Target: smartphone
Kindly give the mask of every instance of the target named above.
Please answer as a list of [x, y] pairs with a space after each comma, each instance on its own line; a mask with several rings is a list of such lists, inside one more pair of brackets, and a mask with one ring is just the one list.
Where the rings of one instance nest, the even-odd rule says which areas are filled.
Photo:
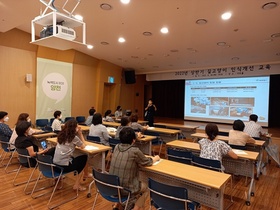
[[46, 141], [41, 141], [41, 145], [43, 149], [46, 149], [47, 148], [47, 144]]

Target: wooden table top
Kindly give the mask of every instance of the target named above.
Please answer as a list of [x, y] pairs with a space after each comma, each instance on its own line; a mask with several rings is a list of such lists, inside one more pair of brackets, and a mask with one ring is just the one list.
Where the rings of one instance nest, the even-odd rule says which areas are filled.
[[[111, 147], [110, 146], [106, 146], [101, 144], [91, 143], [93, 142], [86, 141], [86, 146], [91, 146], [87, 148], [87, 147], [83, 149], [78, 147], [75, 148], [86, 153], [90, 154], [94, 154], [106, 151], [111, 150]], [[54, 138], [47, 138], [46, 140], [48, 141], [56, 144], [57, 142], [57, 137], [52, 137]]]
[[[179, 140], [175, 140], [170, 142], [169, 142], [165, 145], [172, 147], [180, 148], [185, 149], [189, 149], [193, 150], [200, 151], [200, 147], [198, 143], [190, 142]], [[259, 152], [250, 151], [246, 150], [239, 150], [233, 149], [233, 151], [237, 154], [238, 158], [252, 160], [257, 160], [258, 156], [259, 156]]]
[[177, 135], [175, 134], [181, 133], [181, 130], [170, 129], [164, 128], [154, 127], [150, 127], [146, 130], [153, 132], [163, 133], [168, 134]]
[[154, 125], [165, 125], [166, 127], [181, 128], [191, 129], [193, 130], [199, 127], [199, 126], [186, 125], [180, 124], [167, 123], [161, 122], [156, 122], [158, 123], [154, 123]]
[[165, 159], [161, 159], [159, 162], [151, 166], [145, 168], [144, 170], [155, 172], [185, 180], [200, 185], [211, 188], [217, 189], [221, 189], [231, 177], [231, 175], [202, 168], [190, 165], [179, 163], [174, 161], [170, 161]]
[[[200, 138], [207, 138], [207, 134], [205, 133], [194, 133], [190, 135], [193, 137]], [[247, 144], [250, 145], [263, 146], [265, 143], [265, 141], [259, 140], [255, 140], [255, 143], [253, 144]], [[217, 138], [217, 139], [228, 142], [229, 141], [229, 137], [227, 136], [218, 135]]]

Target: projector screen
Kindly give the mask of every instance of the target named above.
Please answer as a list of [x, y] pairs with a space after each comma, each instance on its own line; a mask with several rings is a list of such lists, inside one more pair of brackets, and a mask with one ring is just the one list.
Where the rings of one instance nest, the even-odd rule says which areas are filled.
[[187, 120], [227, 123], [232, 124], [234, 120], [239, 119], [248, 122], [250, 114], [258, 114], [258, 123], [264, 126], [268, 126], [269, 93], [269, 76], [263, 76], [261, 77], [252, 77], [230, 78], [216, 79], [194, 80], [185, 80], [185, 94], [184, 119]]

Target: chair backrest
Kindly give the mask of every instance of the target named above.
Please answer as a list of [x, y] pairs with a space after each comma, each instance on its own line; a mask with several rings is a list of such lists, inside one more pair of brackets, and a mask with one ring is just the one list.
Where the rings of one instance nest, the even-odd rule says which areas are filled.
[[9, 142], [1, 141], [0, 139], [1, 148], [6, 152], [10, 152], [9, 145], [11, 144]]
[[[96, 187], [98, 191], [102, 196], [103, 197], [108, 200], [111, 201], [113, 201], [109, 198], [113, 196], [116, 198], [117, 195], [121, 200], [121, 190], [125, 190], [124, 188], [120, 186], [120, 181], [118, 176], [105, 173], [98, 172], [97, 170], [93, 169], [93, 179], [94, 177]], [[127, 194], [128, 193], [130, 192], [126, 190]]]
[[230, 147], [234, 149], [242, 150], [246, 150], [248, 148], [245, 146], [237, 145], [229, 144]]
[[42, 128], [48, 125], [49, 123], [48, 119], [36, 119], [36, 127], [38, 127]]
[[111, 138], [109, 138], [109, 144], [113, 151], [115, 147], [115, 146], [120, 143], [121, 143], [119, 139]]
[[51, 118], [49, 122], [49, 125], [52, 126], [52, 124], [55, 118]]
[[76, 119], [74, 117], [65, 117], [64, 123], [65, 122], [69, 121], [67, 120]]
[[77, 116], [76, 119], [77, 123], [84, 123], [86, 120], [85, 116]]
[[167, 150], [168, 161], [169, 160], [174, 161], [187, 164], [191, 164], [192, 158], [193, 155], [191, 151], [177, 149], [175, 148], [168, 147]]
[[37, 154], [37, 157], [38, 167], [40, 171], [45, 177], [49, 178], [53, 178], [57, 177], [61, 175], [63, 171], [63, 168], [59, 167], [54, 164], [52, 160], [54, 158], [52, 156], [48, 155]]
[[166, 125], [156, 124], [154, 124], [154, 127], [162, 128], [166, 128]]
[[87, 135], [87, 137], [86, 137], [88, 141], [95, 143], [99, 143], [100, 145], [101, 141], [99, 136], [91, 136]]
[[173, 210], [187, 210], [188, 208], [188, 202], [192, 202], [188, 200], [188, 192], [186, 188], [185, 188], [174, 186], [169, 185], [158, 182], [150, 178], [149, 177], [148, 184], [150, 192], [151, 203], [158, 209]]
[[37, 160], [36, 162], [35, 158], [31, 157], [29, 154], [27, 149], [25, 148], [17, 148], [16, 150], [18, 154], [18, 157], [20, 164], [26, 167], [35, 167], [37, 164]]
[[203, 158], [195, 155], [193, 155], [192, 160], [192, 164], [200, 167], [205, 168], [212, 170], [218, 171], [222, 171], [222, 166], [220, 161], [219, 160], [215, 160]]

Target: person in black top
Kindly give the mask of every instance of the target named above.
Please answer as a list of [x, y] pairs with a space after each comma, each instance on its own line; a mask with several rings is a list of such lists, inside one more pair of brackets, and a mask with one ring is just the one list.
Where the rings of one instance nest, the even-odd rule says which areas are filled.
[[145, 109], [145, 120], [148, 121], [148, 125], [151, 127], [155, 126], [153, 125], [154, 121], [154, 115], [157, 110], [156, 106], [153, 103], [152, 99], [149, 99], [147, 107]]
[[[18, 136], [15, 141], [15, 147], [18, 148], [23, 149], [27, 149], [29, 156], [34, 157], [36, 157], [37, 153], [40, 154], [45, 154], [53, 156], [55, 148], [51, 148], [49, 149], [47, 148], [40, 151], [36, 143], [37, 139], [33, 137], [28, 135], [29, 131], [31, 127], [31, 123], [26, 121], [23, 121], [18, 123], [15, 129]], [[36, 160], [34, 159], [32, 159], [31, 164], [31, 165], [33, 168], [36, 164]]]

